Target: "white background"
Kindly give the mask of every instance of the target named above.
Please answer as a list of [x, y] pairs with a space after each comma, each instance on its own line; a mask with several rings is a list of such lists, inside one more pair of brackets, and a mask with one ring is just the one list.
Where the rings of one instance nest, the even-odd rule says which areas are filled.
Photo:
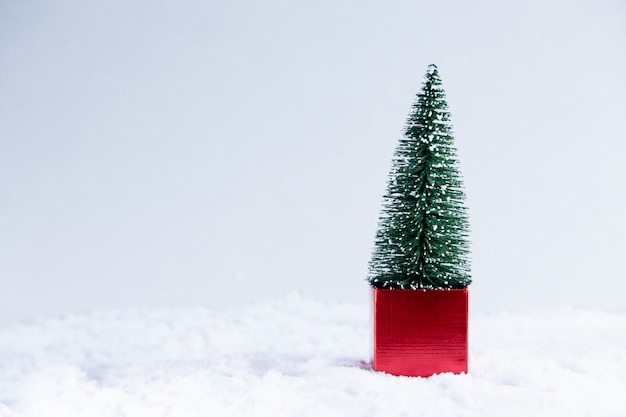
[[294, 291], [320, 300], [360, 302], [368, 299], [366, 272], [391, 158], [428, 63], [437, 63], [448, 97], [471, 216], [473, 273], [470, 309], [481, 312], [540, 308], [563, 305], [624, 311], [626, 232], [624, 214], [626, 179], [624, 117], [626, 110], [626, 4], [622, 1], [355, 1], [114, 1], [101, 2], [25, 0], [18, 2], [0, 1], [0, 324], [53, 315], [115, 307], [193, 305], [221, 308]]

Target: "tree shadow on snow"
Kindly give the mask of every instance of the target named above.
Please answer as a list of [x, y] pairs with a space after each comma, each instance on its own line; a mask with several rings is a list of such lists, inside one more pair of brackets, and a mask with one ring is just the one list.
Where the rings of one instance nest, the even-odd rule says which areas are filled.
[[372, 364], [370, 361], [350, 359], [333, 359], [317, 357], [279, 356], [268, 354], [257, 354], [245, 358], [245, 367], [251, 372], [259, 376], [263, 376], [270, 372], [278, 372], [285, 375], [290, 375], [294, 376], [306, 374], [323, 368], [332, 367], [341, 367], [356, 368], [368, 371], [372, 371]]
[[348, 359], [336, 360], [334, 364], [337, 366], [357, 368], [370, 371], [374, 368], [371, 361]]

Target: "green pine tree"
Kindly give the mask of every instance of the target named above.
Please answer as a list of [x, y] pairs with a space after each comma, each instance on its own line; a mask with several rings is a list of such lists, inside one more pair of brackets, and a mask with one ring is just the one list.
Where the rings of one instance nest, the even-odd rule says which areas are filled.
[[420, 92], [409, 116], [405, 130], [394, 157], [375, 242], [375, 247], [369, 267], [368, 281], [376, 288], [405, 289], [436, 289], [465, 288], [471, 283], [469, 259], [469, 226], [462, 181], [460, 176], [447, 103], [436, 65], [430, 65]]

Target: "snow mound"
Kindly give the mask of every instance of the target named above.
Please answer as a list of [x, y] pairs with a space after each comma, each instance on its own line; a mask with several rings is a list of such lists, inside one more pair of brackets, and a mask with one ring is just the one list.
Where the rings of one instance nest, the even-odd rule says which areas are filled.
[[258, 303], [243, 310], [217, 311], [201, 308], [115, 310], [66, 317], [0, 328], [0, 417], [42, 416], [79, 417], [118, 416], [378, 416], [402, 415], [437, 416], [622, 416], [626, 414], [621, 398], [626, 389], [626, 315], [579, 310], [470, 316], [470, 373], [466, 375], [439, 374], [430, 378], [395, 377], [371, 371], [369, 366], [370, 346], [370, 305], [358, 304], [322, 303], [296, 295]]

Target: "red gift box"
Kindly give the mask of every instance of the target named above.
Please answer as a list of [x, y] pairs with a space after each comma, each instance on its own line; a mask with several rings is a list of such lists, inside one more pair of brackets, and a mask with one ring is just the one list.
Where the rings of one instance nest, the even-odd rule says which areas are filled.
[[468, 289], [436, 290], [401, 290], [373, 289], [374, 325], [374, 348], [373, 369], [395, 375], [426, 377], [442, 372], [467, 373], [468, 367]]

